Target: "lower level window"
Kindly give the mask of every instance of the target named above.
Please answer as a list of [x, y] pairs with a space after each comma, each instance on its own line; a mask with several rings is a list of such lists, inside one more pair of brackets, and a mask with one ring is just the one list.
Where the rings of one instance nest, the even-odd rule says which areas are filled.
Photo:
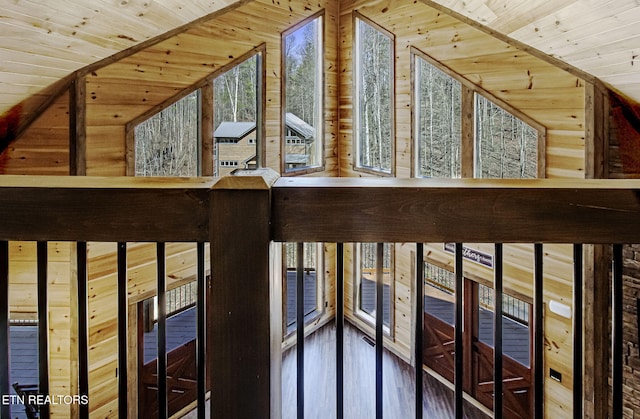
[[[393, 293], [394, 283], [392, 245], [389, 243], [362, 243], [358, 245], [358, 272], [355, 289], [357, 305], [356, 314], [365, 320], [374, 324], [377, 316], [376, 304], [377, 300], [377, 278], [381, 268], [382, 269], [383, 287], [383, 299], [384, 301], [382, 314], [384, 327], [389, 334], [392, 328], [393, 318]], [[382, 258], [381, 265], [378, 261], [381, 252]]]
[[322, 253], [323, 247], [321, 243], [304, 243], [302, 255], [298, 250], [298, 243], [284, 243], [283, 248], [283, 292], [284, 330], [286, 335], [293, 332], [297, 329], [297, 280], [298, 276], [297, 267], [298, 258], [303, 257], [303, 270], [302, 274], [304, 286], [304, 312], [305, 324], [311, 321], [321, 314], [323, 306], [322, 279], [322, 269], [318, 267], [322, 265]]

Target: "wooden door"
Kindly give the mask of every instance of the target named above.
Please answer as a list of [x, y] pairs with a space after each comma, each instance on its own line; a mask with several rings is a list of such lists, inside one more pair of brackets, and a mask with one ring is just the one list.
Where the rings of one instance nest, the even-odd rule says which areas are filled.
[[[531, 369], [503, 354], [503, 405], [505, 418], [530, 418], [533, 414], [533, 390]], [[493, 373], [494, 368], [493, 351], [492, 347], [480, 341], [475, 341], [473, 351], [473, 382], [472, 395], [489, 409], [493, 409], [494, 380]]]
[[[483, 308], [483, 328], [480, 327], [480, 307], [478, 295], [478, 284], [468, 279], [464, 283], [465, 303], [464, 323], [470, 326], [463, 329], [464, 361], [465, 368], [463, 389], [488, 408], [493, 409], [494, 384], [493, 379], [494, 368], [492, 331], [487, 331], [487, 320], [490, 326], [493, 322], [486, 317], [493, 314]], [[424, 314], [423, 363], [452, 383], [455, 375], [455, 330], [453, 324], [453, 302], [424, 297], [430, 301], [425, 302], [425, 310], [431, 311]], [[526, 347], [526, 356], [517, 356], [521, 363], [507, 355], [503, 355], [503, 396], [504, 418], [530, 418], [533, 413], [533, 398], [532, 369], [524, 364], [530, 364], [530, 347]], [[503, 338], [503, 342], [510, 340], [508, 336]], [[530, 330], [526, 329], [529, 336], [530, 342]], [[482, 328], [482, 340], [479, 335]], [[503, 348], [510, 346], [503, 343]]]
[[[169, 416], [173, 415], [197, 399], [196, 341], [193, 340], [173, 350], [167, 354], [167, 399]], [[140, 380], [139, 412], [145, 412], [145, 417], [157, 417], [158, 408], [157, 365], [157, 358], [143, 365]]]
[[[503, 355], [502, 359], [503, 367], [503, 413], [505, 418], [531, 418], [533, 413], [533, 396], [532, 371], [530, 367], [531, 329], [525, 324], [514, 321], [503, 315]], [[472, 309], [471, 315], [467, 317], [472, 325], [466, 332], [470, 335], [468, 341], [471, 347], [471, 357], [470, 364], [472, 372], [470, 387], [467, 391], [477, 400], [490, 409], [493, 409], [494, 383], [493, 319], [495, 314], [492, 301], [487, 307], [486, 300], [482, 305], [479, 290], [481, 288], [493, 295], [493, 291], [474, 282], [467, 280], [469, 290], [471, 297], [468, 301]], [[528, 312], [532, 312], [530, 306]]]
[[424, 312], [423, 362], [452, 383], [454, 380], [455, 364], [454, 359], [455, 354], [454, 335], [454, 327], [434, 316]]

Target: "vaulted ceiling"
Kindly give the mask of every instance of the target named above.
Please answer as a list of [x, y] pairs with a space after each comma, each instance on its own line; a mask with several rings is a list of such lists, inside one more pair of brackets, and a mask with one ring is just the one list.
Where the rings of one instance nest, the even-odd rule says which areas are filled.
[[[239, 0], [1, 0], [0, 29], [0, 115], [22, 102], [30, 110], [45, 102], [56, 84], [75, 71], [102, 60], [117, 59], [122, 52], [134, 47], [153, 43], [154, 38], [168, 32], [175, 33], [194, 20], [204, 19], [249, 1]], [[640, 26], [640, 0], [421, 0], [425, 3], [478, 23], [487, 29], [510, 37], [530, 47], [555, 57], [598, 78], [635, 101], [640, 102]], [[375, 0], [381, 7], [393, 12], [393, 0]]]
[[436, 0], [432, 2], [446, 7], [496, 31], [549, 55], [555, 57], [600, 79], [615, 89], [640, 103], [640, 13], [640, 0], [635, 0]]

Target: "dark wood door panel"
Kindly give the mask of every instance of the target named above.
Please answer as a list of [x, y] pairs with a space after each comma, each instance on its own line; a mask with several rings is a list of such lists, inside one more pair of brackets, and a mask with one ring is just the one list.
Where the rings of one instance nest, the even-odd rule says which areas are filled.
[[455, 362], [454, 327], [435, 317], [425, 312], [424, 319], [423, 362], [428, 366], [448, 380], [452, 382], [454, 381]]
[[[197, 380], [195, 339], [167, 353], [167, 387], [168, 412], [171, 416], [197, 399]], [[157, 358], [143, 365], [140, 381], [140, 399], [139, 412], [145, 412], [145, 417], [156, 417], [158, 412], [157, 399]]]
[[[533, 389], [530, 369], [507, 356], [503, 356], [503, 401], [505, 418], [530, 418], [533, 413]], [[493, 387], [493, 348], [481, 342], [475, 342], [473, 351], [474, 363], [474, 383], [472, 391], [472, 395], [485, 406], [492, 409], [494, 392]]]

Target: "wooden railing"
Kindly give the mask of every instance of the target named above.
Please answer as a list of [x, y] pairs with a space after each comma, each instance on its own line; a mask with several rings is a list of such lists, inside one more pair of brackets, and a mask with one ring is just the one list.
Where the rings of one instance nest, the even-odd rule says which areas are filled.
[[[269, 173], [253, 172], [246, 176], [211, 179], [176, 179], [0, 177], [0, 263], [1, 307], [8, 307], [8, 240], [39, 241], [39, 328], [47, 336], [46, 296], [46, 241], [78, 241], [78, 387], [80, 395], [88, 395], [86, 241], [118, 242], [126, 250], [125, 242], [158, 242], [158, 299], [162, 308], [165, 294], [164, 242], [199, 242], [198, 343], [198, 416], [204, 417], [204, 370], [211, 379], [211, 404], [212, 418], [280, 417], [282, 314], [281, 279], [269, 276], [274, 264], [281, 263], [274, 255], [273, 242], [338, 242], [337, 273], [337, 416], [341, 418], [342, 392], [343, 242], [416, 243], [417, 260], [422, 260], [423, 242], [456, 242], [456, 289], [461, 289], [462, 242], [495, 243], [499, 255], [502, 243], [536, 243], [534, 312], [535, 368], [542, 367], [542, 243], [575, 243], [574, 312], [583, 313], [582, 244], [613, 244], [613, 417], [622, 417], [622, 260], [620, 243], [637, 243], [640, 236], [640, 181], [577, 181], [543, 180], [529, 181], [276, 178]], [[127, 417], [127, 375], [126, 286], [126, 259], [120, 261], [118, 296], [119, 320], [119, 416]], [[583, 417], [582, 324], [574, 322], [574, 417]], [[167, 417], [166, 378], [166, 352], [163, 342], [166, 316], [160, 309], [158, 356], [158, 417]], [[0, 351], [0, 393], [9, 394], [9, 357], [5, 348]], [[456, 358], [455, 391], [456, 417], [462, 417], [462, 369]], [[536, 417], [542, 417], [544, 372], [540, 369], [535, 374]], [[382, 328], [378, 323], [377, 367], [380, 372], [377, 387], [378, 411], [381, 416]], [[456, 354], [461, 354], [462, 295], [456, 292]], [[41, 356], [39, 393], [47, 394], [49, 369], [46, 356]], [[211, 242], [211, 284], [205, 288], [204, 242]], [[590, 307], [605, 311], [610, 301], [588, 288]], [[607, 376], [596, 378], [594, 398], [606, 404]], [[8, 340], [8, 309], [0, 313], [0, 343]], [[502, 370], [496, 369], [496, 417], [500, 417]], [[494, 339], [497, 366], [502, 354], [499, 334]], [[418, 320], [413, 334], [416, 342], [422, 341], [422, 326]], [[501, 295], [501, 269], [496, 269], [496, 296]], [[421, 380], [416, 380], [416, 405], [421, 405]], [[40, 339], [40, 354], [48, 354], [47, 339]], [[78, 416], [87, 418], [90, 406], [81, 405]], [[501, 331], [501, 316], [495, 316], [494, 331]], [[303, 358], [304, 340], [298, 339], [298, 355]], [[422, 262], [416, 265], [416, 278], [422, 278]], [[421, 295], [422, 280], [416, 280], [416, 295]], [[414, 309], [421, 314], [423, 305], [418, 297]], [[299, 413], [305, 403], [298, 388]], [[421, 345], [416, 345], [415, 359], [421, 359]], [[41, 407], [41, 418], [49, 417], [46, 405]], [[496, 312], [501, 312], [501, 299], [496, 297]], [[8, 416], [5, 404], [0, 416]], [[204, 306], [209, 308], [205, 322]]]

